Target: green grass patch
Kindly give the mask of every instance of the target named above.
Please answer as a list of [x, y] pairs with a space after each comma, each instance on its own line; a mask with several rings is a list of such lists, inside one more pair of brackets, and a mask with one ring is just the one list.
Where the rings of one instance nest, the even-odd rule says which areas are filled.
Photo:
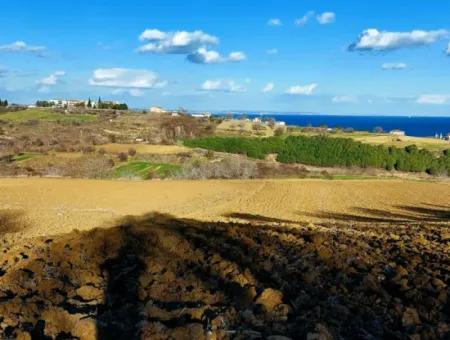
[[163, 178], [169, 177], [175, 175], [179, 171], [181, 167], [175, 164], [161, 163], [153, 163], [141, 161], [132, 161], [125, 164], [117, 166], [114, 170], [114, 175], [117, 177], [136, 177], [146, 179], [154, 177]]
[[35, 120], [39, 121], [52, 122], [87, 122], [94, 121], [98, 118], [94, 115], [86, 114], [74, 114], [55, 112], [51, 110], [45, 109], [29, 109], [20, 111], [7, 113], [3, 114], [0, 114], [0, 119], [5, 121], [12, 122], [23, 122]]
[[39, 153], [22, 153], [13, 156], [12, 160], [16, 162], [19, 162], [27, 160], [41, 156], [43, 155]]

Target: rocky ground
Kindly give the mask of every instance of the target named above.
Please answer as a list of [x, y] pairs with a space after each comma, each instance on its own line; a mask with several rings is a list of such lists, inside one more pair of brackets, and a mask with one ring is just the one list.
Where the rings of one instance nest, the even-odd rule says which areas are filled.
[[[84, 231], [75, 231], [51, 237], [14, 238], [10, 228], [2, 237], [0, 269], [0, 338], [10, 339], [273, 339], [444, 339], [449, 337], [450, 319], [449, 285], [450, 281], [450, 238], [449, 207], [435, 206], [415, 212], [422, 218], [410, 219], [371, 211], [371, 217], [355, 215], [327, 216], [335, 221], [321, 224], [305, 224], [252, 214], [236, 213], [229, 216], [230, 222], [208, 222], [157, 213], [120, 219], [113, 227]], [[13, 226], [14, 214], [2, 218], [2, 226]]]

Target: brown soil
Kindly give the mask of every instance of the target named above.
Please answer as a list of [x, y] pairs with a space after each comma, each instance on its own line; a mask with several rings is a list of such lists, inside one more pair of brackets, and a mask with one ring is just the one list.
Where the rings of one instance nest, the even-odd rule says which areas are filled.
[[[449, 333], [450, 233], [449, 185], [444, 183], [385, 181], [239, 181], [129, 183], [64, 180], [17, 180], [0, 180], [2, 234], [0, 272], [0, 337], [27, 339], [135, 339], [283, 339], [281, 335], [294, 339], [329, 339], [338, 338], [377, 339], [446, 339]], [[105, 217], [101, 211], [82, 212], [75, 209], [90, 205], [95, 209], [109, 207], [114, 213]], [[77, 216], [86, 231], [77, 231], [69, 221]], [[59, 207], [72, 215], [57, 215], [52, 208]], [[53, 224], [46, 233], [40, 220]], [[145, 214], [144, 209], [163, 212]], [[118, 217], [129, 213], [140, 216]]]

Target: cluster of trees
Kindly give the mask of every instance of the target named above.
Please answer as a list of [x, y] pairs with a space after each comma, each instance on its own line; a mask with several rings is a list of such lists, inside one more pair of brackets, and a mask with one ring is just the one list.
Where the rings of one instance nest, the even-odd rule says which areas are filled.
[[[99, 98], [95, 107], [98, 109], [104, 109], [123, 110], [128, 110], [128, 107], [126, 103], [115, 103], [107, 101], [108, 102], [104, 102]], [[89, 108], [94, 106], [93, 105], [91, 102], [90, 97], [87, 103], [87, 107]]]
[[37, 100], [35, 104], [38, 107], [50, 107], [54, 106], [54, 103], [48, 101], [42, 100]]
[[278, 161], [284, 163], [300, 163], [312, 165], [323, 166], [368, 167], [413, 172], [425, 172], [435, 175], [450, 175], [450, 149], [436, 155], [427, 150], [419, 149], [414, 145], [408, 146], [403, 149], [392, 147], [378, 146], [366, 144], [345, 138], [332, 138], [324, 136], [290, 136], [284, 139], [279, 137], [263, 138], [228, 137], [214, 137], [186, 140], [185, 145], [191, 147], [198, 147], [223, 152], [244, 154], [250, 157], [262, 159], [270, 153], [276, 153]]
[[8, 102], [5, 98], [5, 100], [1, 100], [0, 98], [0, 107], [6, 107], [8, 106]]

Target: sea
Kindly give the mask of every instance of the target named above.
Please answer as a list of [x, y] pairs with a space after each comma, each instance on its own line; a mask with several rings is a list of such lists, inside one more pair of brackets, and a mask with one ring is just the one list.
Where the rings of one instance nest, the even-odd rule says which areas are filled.
[[[326, 126], [330, 128], [350, 128], [361, 131], [372, 131], [376, 128], [382, 127], [383, 131], [388, 131], [396, 129], [405, 131], [406, 135], [421, 137], [426, 137], [445, 136], [450, 133], [450, 117], [414, 116], [385, 116], [341, 115], [305, 114], [300, 114], [290, 113], [288, 114], [263, 112], [265, 113], [245, 113], [245, 116], [250, 119], [257, 117], [264, 119], [272, 118], [276, 121], [282, 121], [291, 126], [310, 126], [315, 127]], [[232, 113], [234, 118], [242, 117], [244, 113]], [[215, 113], [212, 115], [224, 116], [224, 113]]]

